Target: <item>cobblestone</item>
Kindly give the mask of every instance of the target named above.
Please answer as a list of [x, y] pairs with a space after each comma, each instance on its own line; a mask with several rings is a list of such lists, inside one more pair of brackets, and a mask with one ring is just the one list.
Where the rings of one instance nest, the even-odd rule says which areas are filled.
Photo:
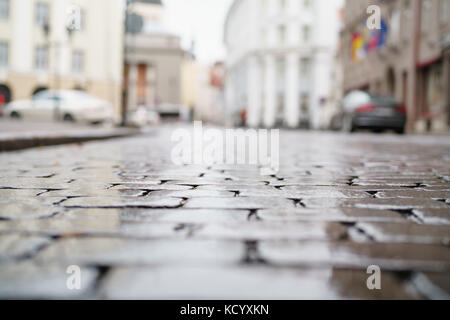
[[[347, 135], [335, 133], [282, 131], [280, 142], [280, 170], [272, 176], [261, 176], [258, 166], [214, 164], [210, 166], [196, 165], [175, 166], [171, 162], [171, 128], [163, 126], [152, 134], [107, 141], [36, 149], [0, 154], [0, 298], [163, 298], [299, 299], [303, 298], [338, 299], [450, 299], [450, 143], [447, 137]], [[67, 267], [74, 264], [82, 269], [82, 291], [67, 290]], [[368, 290], [366, 283], [369, 265], [379, 265], [382, 273], [382, 290]]]
[[51, 243], [51, 239], [47, 237], [37, 236], [25, 236], [18, 234], [0, 234], [0, 261], [7, 260], [11, 260], [25, 258], [40, 250], [42, 248]]

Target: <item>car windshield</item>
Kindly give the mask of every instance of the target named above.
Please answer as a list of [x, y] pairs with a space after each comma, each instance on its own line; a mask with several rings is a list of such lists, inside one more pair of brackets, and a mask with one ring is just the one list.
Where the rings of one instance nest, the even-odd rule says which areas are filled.
[[382, 105], [392, 105], [397, 104], [397, 101], [392, 97], [375, 95], [371, 95], [371, 100], [377, 104]]
[[84, 100], [93, 99], [93, 97], [85, 92], [83, 91], [67, 91], [62, 93], [64, 95], [66, 99], [79, 100]]
[[36, 100], [55, 100], [60, 99], [59, 95], [58, 95], [51, 91], [41, 91], [33, 96], [33, 99]]

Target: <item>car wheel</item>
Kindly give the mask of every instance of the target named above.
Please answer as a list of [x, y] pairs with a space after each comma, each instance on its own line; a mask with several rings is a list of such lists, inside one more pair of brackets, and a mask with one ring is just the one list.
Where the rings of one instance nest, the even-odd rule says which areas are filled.
[[356, 127], [354, 126], [353, 121], [351, 116], [345, 116], [343, 120], [342, 129], [345, 132], [352, 133], [356, 131]]
[[68, 122], [73, 122], [75, 121], [72, 115], [70, 114], [65, 114], [63, 118], [63, 121]]
[[397, 129], [394, 131], [398, 134], [402, 134], [400, 135], [405, 134], [405, 128], [399, 128], [401, 129]]
[[15, 112], [13, 112], [10, 114], [10, 118], [15, 119], [20, 119], [21, 117], [21, 115], [17, 112], [13, 111]]

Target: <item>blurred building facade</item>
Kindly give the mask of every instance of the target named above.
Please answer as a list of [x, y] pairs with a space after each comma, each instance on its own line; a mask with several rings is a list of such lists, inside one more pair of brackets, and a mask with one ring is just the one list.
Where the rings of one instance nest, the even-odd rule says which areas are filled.
[[[120, 115], [123, 60], [123, 18], [124, 2], [119, 0], [0, 0], [0, 103], [18, 99], [29, 99], [35, 93], [44, 89], [80, 89], [111, 102], [115, 109], [116, 117]], [[76, 14], [79, 25], [70, 30], [66, 27], [73, 14]]]
[[[344, 26], [341, 36], [343, 46], [341, 51], [344, 70], [344, 92], [359, 89], [373, 93], [393, 96], [407, 105], [410, 130], [420, 131], [435, 130], [446, 130], [450, 123], [450, 0], [395, 0], [389, 1], [347, 0], [344, 15]], [[369, 15], [365, 12], [370, 4], [377, 4], [381, 9], [381, 30], [370, 31], [366, 26], [366, 21]]]
[[235, 0], [230, 9], [225, 24], [225, 41], [228, 54], [226, 64], [227, 73], [225, 90], [227, 113], [229, 117], [233, 118], [235, 123], [239, 121], [239, 114], [246, 114], [247, 125], [269, 127], [284, 125], [295, 128], [302, 124], [317, 128], [322, 127], [323, 111], [333, 84], [331, 78], [338, 37], [339, 9], [342, 5], [342, 1], [316, 0]]
[[181, 46], [181, 41], [179, 36], [171, 33], [165, 25], [164, 6], [160, 0], [135, 0], [128, 12], [141, 16], [143, 21], [142, 30], [137, 33], [126, 33], [126, 42], [125, 67], [124, 73], [127, 110], [131, 111], [141, 106], [154, 108], [164, 104], [180, 105], [182, 101], [181, 79], [182, 65], [185, 57], [185, 53]]

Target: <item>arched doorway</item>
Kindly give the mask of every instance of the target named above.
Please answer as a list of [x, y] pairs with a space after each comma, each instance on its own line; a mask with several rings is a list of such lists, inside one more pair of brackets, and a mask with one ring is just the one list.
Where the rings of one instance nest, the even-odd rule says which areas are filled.
[[395, 96], [396, 88], [396, 81], [395, 72], [393, 68], [391, 67], [389, 67], [387, 74], [387, 82], [388, 88], [387, 93], [391, 96]]
[[32, 94], [33, 96], [45, 90], [47, 90], [47, 88], [43, 86], [39, 86], [41, 87], [38, 87], [34, 90]]
[[11, 91], [7, 85], [1, 84], [0, 85], [0, 105], [3, 105], [10, 102], [12, 98], [11, 93]]

